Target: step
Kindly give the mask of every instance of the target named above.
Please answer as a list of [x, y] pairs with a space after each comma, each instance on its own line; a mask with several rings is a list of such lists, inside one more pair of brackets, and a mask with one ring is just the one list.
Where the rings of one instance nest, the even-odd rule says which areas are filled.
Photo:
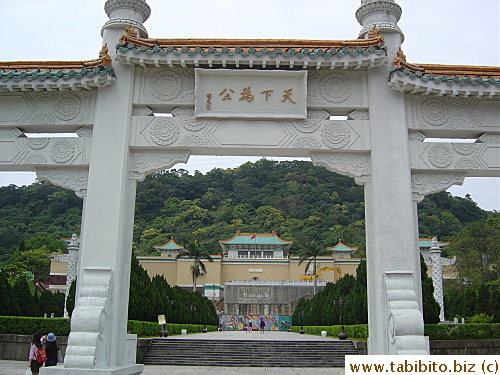
[[[154, 365], [174, 365], [242, 367], [345, 367], [345, 355], [358, 355], [352, 341], [276, 341], [246, 340], [204, 340], [159, 338], [153, 340], [143, 359], [143, 364]], [[244, 353], [251, 352], [252, 360], [247, 359], [248, 355]]]

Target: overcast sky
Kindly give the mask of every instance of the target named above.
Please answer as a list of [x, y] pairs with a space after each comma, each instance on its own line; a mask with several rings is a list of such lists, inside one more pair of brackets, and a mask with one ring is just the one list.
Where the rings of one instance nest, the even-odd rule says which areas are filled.
[[[153, 12], [145, 25], [151, 38], [254, 38], [327, 39], [340, 40], [357, 38], [361, 26], [356, 22], [355, 13], [361, 0], [211, 0], [207, 1], [195, 0], [174, 1], [170, 0], [147, 0]], [[403, 49], [408, 61], [414, 63], [481, 65], [499, 65], [499, 0], [396, 0], [403, 10], [399, 26], [405, 35]], [[0, 61], [87, 60], [97, 58], [101, 45], [100, 28], [108, 20], [103, 8], [105, 0], [87, 0], [83, 2], [63, 0], [0, 0], [0, 33], [2, 40], [0, 51]], [[485, 210], [500, 210], [500, 177], [492, 178], [466, 178], [464, 185], [452, 187], [449, 191], [454, 195], [464, 196], [468, 194]], [[254, 161], [259, 158], [237, 157], [227, 158], [205, 157], [192, 157], [188, 165], [179, 164], [175, 167], [205, 172], [215, 167], [225, 168], [237, 166], [248, 160]], [[0, 186], [12, 184], [21, 185], [34, 182], [34, 173], [22, 172], [0, 172]]]

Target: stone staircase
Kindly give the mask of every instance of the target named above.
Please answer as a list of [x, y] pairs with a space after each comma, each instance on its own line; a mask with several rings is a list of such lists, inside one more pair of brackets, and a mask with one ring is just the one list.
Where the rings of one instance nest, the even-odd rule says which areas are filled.
[[358, 355], [357, 351], [352, 341], [272, 341], [250, 340], [201, 340], [187, 339], [155, 338], [152, 342], [143, 359], [142, 363], [150, 365], [210, 366], [233, 367], [345, 367], [344, 355]]

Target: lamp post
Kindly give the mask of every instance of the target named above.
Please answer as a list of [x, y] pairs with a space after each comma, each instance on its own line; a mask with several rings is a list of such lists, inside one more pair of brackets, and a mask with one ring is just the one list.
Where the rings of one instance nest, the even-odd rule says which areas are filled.
[[344, 302], [342, 298], [339, 298], [339, 300], [333, 300], [333, 305], [339, 307], [339, 324], [341, 327], [341, 331], [338, 335], [338, 338], [341, 340], [347, 340], [345, 339], [349, 336], [344, 332], [344, 328], [342, 325], [342, 308], [344, 304]]

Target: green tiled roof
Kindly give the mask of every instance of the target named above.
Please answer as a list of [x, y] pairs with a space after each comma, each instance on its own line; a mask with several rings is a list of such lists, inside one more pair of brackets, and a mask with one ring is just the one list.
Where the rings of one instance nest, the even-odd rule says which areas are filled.
[[[226, 245], [286, 245], [290, 245], [293, 243], [290, 241], [284, 241], [274, 234], [264, 234], [242, 233], [237, 233], [233, 238], [226, 240], [220, 240], [219, 243]], [[255, 235], [255, 238], [251, 238]]]

